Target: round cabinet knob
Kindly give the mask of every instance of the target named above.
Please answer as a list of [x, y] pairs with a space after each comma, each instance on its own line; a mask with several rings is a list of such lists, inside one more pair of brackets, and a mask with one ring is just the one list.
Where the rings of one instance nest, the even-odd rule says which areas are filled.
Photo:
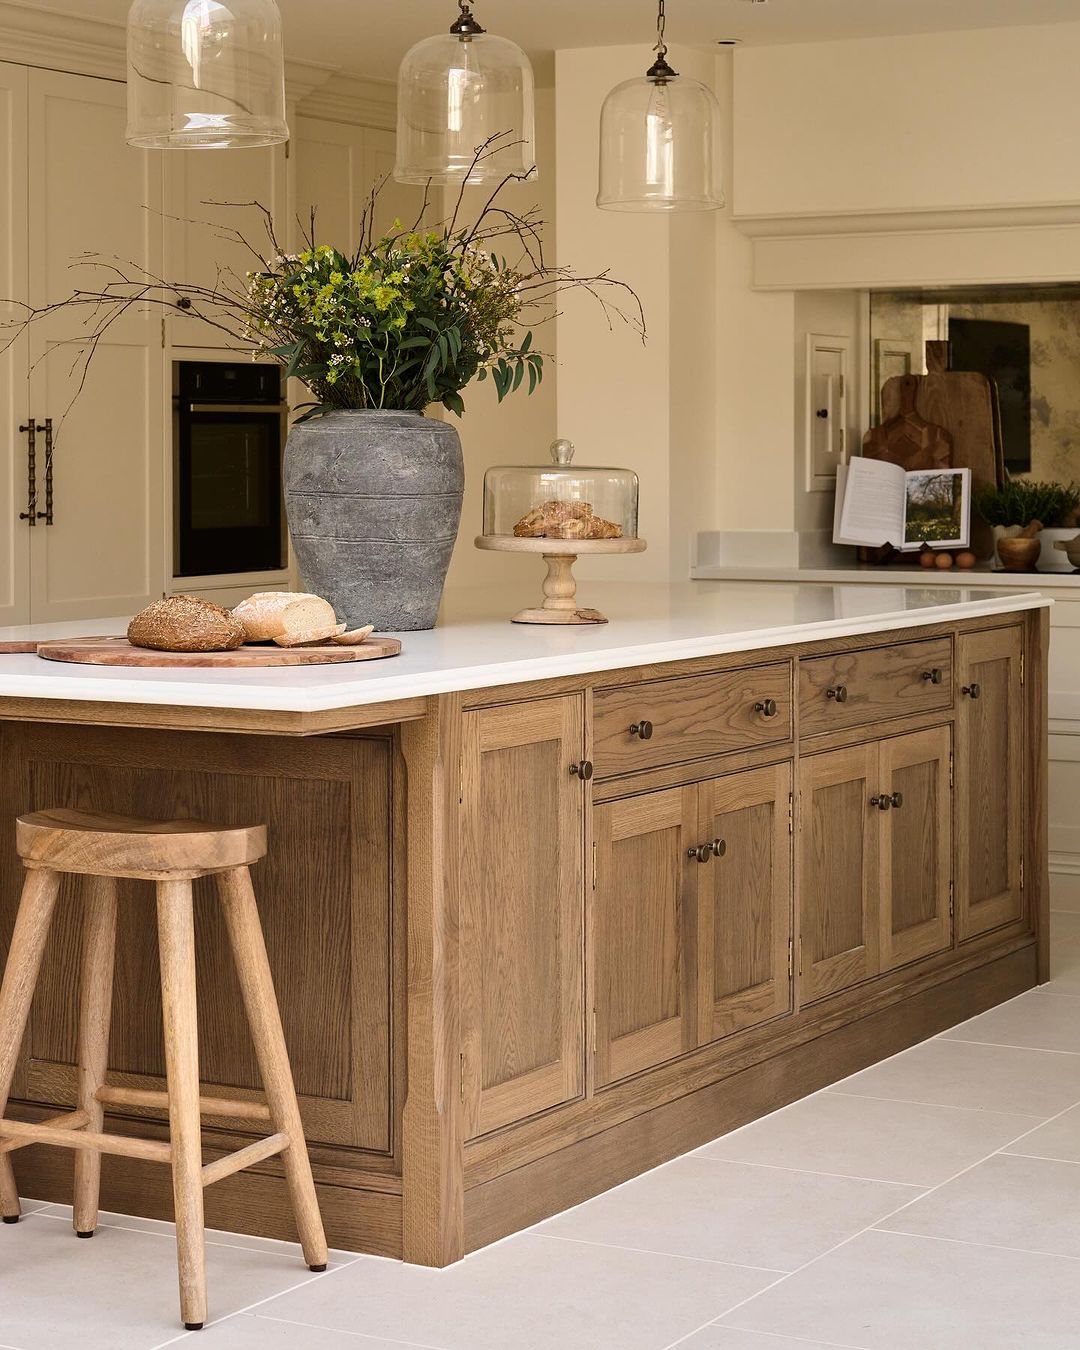
[[847, 702], [848, 698], [848, 690], [846, 686], [841, 684], [837, 686], [828, 688], [826, 691], [827, 698], [841, 704]]
[[727, 851], [726, 839], [718, 838], [713, 840], [710, 846], [712, 854], [716, 858], [721, 858], [725, 856]]
[[892, 807], [898, 809], [902, 808], [903, 804], [903, 796], [901, 792], [897, 791], [892, 794], [890, 799]]
[[687, 854], [688, 858], [695, 860], [699, 863], [703, 864], [708, 862], [714, 855], [712, 843], [704, 843], [696, 847], [689, 848]]
[[569, 771], [571, 775], [576, 777], [584, 783], [592, 779], [594, 774], [594, 766], [592, 761], [584, 760], [579, 763], [569, 765]]
[[943, 673], [941, 669], [936, 667], [922, 672], [922, 680], [937, 686], [943, 683]]
[[754, 710], [768, 718], [772, 718], [776, 716], [778, 711], [776, 700], [769, 698], [754, 703]]
[[629, 726], [629, 735], [638, 737], [641, 741], [647, 741], [652, 738], [654, 729], [652, 722], [644, 719]]
[[892, 799], [888, 794], [878, 794], [870, 798], [869, 804], [883, 812], [888, 811], [893, 804]]
[[979, 683], [972, 683], [970, 686], [962, 686], [961, 693], [968, 696], [973, 700], [981, 698], [981, 689]]

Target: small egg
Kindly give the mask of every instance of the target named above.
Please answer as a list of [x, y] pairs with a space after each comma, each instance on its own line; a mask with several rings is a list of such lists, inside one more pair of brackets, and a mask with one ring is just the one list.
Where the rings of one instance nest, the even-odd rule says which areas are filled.
[[930, 549], [920, 552], [919, 557], [920, 565], [925, 568], [931, 568], [935, 566], [936, 562], [935, 555]]
[[956, 555], [955, 563], [958, 568], [965, 569], [971, 569], [976, 566], [977, 560], [975, 553], [968, 551], [963, 551]]
[[950, 570], [953, 566], [953, 560], [952, 555], [946, 552], [936, 554], [935, 564], [938, 569], [943, 570]]

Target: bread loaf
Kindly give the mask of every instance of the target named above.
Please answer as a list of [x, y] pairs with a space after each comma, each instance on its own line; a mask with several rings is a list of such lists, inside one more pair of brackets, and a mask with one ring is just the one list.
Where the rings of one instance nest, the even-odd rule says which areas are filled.
[[284, 648], [323, 641], [344, 633], [347, 625], [339, 623], [333, 608], [327, 601], [313, 594], [282, 592], [266, 592], [253, 595], [232, 610], [233, 616], [241, 625], [249, 642], [272, 642]]
[[203, 652], [236, 650], [244, 643], [244, 629], [226, 608], [204, 599], [186, 595], [176, 595], [155, 602], [135, 616], [128, 627], [127, 638], [133, 646], [167, 652]]

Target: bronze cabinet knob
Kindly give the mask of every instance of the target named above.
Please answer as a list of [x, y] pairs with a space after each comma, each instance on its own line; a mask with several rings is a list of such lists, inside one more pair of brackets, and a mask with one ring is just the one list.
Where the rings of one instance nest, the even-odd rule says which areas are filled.
[[981, 689], [978, 683], [973, 682], [971, 685], [961, 687], [961, 693], [968, 696], [973, 700], [981, 697]]
[[629, 726], [629, 735], [638, 737], [641, 741], [646, 741], [652, 739], [654, 728], [652, 722], [648, 720], [644, 719]]
[[767, 718], [771, 718], [776, 716], [778, 711], [776, 700], [768, 698], [754, 703], [754, 710], [760, 713]]
[[692, 847], [687, 850], [687, 857], [702, 864], [706, 863], [714, 856], [712, 843], [704, 843], [696, 847]]
[[716, 858], [721, 858], [725, 856], [727, 851], [726, 839], [718, 838], [713, 840], [710, 846], [712, 854]]
[[594, 766], [592, 762], [588, 760], [582, 760], [581, 762], [569, 765], [569, 771], [571, 775], [576, 777], [583, 782], [591, 780], [594, 774]]
[[869, 803], [872, 807], [876, 807], [881, 811], [888, 811], [893, 804], [892, 799], [888, 794], [877, 794], [869, 799]]
[[935, 685], [940, 685], [943, 681], [943, 671], [939, 668], [935, 667], [922, 672], [922, 680]]
[[892, 793], [890, 799], [892, 807], [898, 809], [902, 808], [903, 804], [903, 796], [901, 792], [897, 791]]
[[846, 686], [842, 684], [826, 689], [826, 697], [838, 703], [846, 703], [848, 699], [848, 690]]

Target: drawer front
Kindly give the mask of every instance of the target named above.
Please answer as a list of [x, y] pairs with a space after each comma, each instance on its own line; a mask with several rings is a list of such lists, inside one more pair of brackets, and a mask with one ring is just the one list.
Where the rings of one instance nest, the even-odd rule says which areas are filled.
[[792, 735], [792, 702], [789, 664], [784, 661], [765, 666], [596, 690], [593, 702], [593, 760], [599, 778], [788, 741]]
[[802, 660], [799, 669], [800, 733], [815, 735], [881, 720], [947, 709], [953, 705], [953, 662], [951, 638], [944, 638], [841, 653]]

